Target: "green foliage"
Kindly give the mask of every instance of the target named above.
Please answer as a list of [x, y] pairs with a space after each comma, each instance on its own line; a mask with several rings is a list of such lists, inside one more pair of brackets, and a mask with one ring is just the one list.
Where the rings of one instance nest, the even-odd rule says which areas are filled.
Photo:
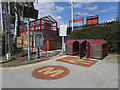
[[84, 28], [80, 30], [75, 30], [71, 32], [71, 35], [72, 39], [102, 39], [107, 40], [110, 53], [111, 52], [120, 52], [120, 50], [118, 46], [119, 43], [120, 45], [120, 40], [119, 42], [120, 39], [119, 34], [120, 36], [119, 32], [120, 33], [118, 30], [118, 23], [113, 23], [115, 24], [105, 25], [107, 26], [102, 26], [96, 25], [98, 26], [92, 26]]

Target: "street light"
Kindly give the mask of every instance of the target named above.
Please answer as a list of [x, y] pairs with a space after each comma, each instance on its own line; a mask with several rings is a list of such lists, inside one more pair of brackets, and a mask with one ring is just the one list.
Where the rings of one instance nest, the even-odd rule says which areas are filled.
[[72, 23], [72, 32], [73, 30], [73, 0], [71, 0], [71, 11]]

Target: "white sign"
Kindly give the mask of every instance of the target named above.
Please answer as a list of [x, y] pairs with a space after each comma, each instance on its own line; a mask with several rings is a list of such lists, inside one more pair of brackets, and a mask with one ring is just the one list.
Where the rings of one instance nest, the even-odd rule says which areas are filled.
[[35, 47], [39, 47], [43, 46], [43, 42], [44, 38], [43, 37], [43, 33], [41, 32], [34, 32], [35, 38]]
[[67, 24], [63, 25], [60, 25], [59, 37], [60, 36], [67, 36]]

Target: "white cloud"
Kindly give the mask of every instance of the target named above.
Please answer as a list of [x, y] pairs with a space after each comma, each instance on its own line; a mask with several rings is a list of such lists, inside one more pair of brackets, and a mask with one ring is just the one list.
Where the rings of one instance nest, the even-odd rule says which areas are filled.
[[54, 2], [38, 2], [40, 3], [35, 3], [34, 5], [37, 10], [39, 10], [39, 13], [38, 18], [45, 17], [43, 16], [51, 15], [58, 23], [59, 24], [63, 24], [62, 17], [56, 14], [59, 12], [61, 12], [65, 9], [64, 8], [57, 6], [56, 6]]
[[114, 6], [110, 7], [110, 8], [99, 11], [95, 12], [98, 13], [103, 13], [107, 12], [116, 8], [117, 7]]
[[[73, 0], [73, 2], [118, 2], [120, 0]], [[71, 0], [37, 0], [40, 2], [71, 2]], [[25, 1], [26, 0], [24, 0], [24, 1]]]
[[91, 14], [86, 13], [75, 13], [78, 15], [83, 16], [87, 16]]
[[64, 9], [64, 7], [55, 6], [57, 7], [55, 8], [58, 13], [62, 12]]
[[98, 6], [96, 5], [92, 7], [87, 7], [84, 9], [90, 10], [94, 10], [98, 8]]
[[81, 8], [82, 7], [82, 3], [74, 3], [74, 8]]
[[[34, 2], [34, 1], [38, 2], [36, 1], [41, 2], [71, 2], [71, 0], [0, 0], [0, 2], [9, 2], [7, 1], [12, 2], [17, 2], [15, 1], [20, 2]], [[73, 2], [119, 2], [119, 0], [73, 0]]]
[[98, 12], [103, 13], [104, 13], [108, 11], [109, 10], [102, 10]]
[[117, 7], [113, 6], [111, 7], [109, 8], [111, 9], [115, 9]]
[[[82, 5], [85, 4], [87, 5], [91, 3], [92, 2], [74, 2], [73, 5], [74, 8], [82, 8]], [[65, 7], [67, 8], [71, 8], [71, 2], [69, 2], [69, 6]]]

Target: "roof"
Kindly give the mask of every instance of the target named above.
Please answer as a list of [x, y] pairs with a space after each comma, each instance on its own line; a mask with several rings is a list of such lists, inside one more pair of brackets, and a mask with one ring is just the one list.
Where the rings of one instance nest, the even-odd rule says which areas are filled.
[[41, 18], [39, 19], [43, 19], [54, 22], [58, 22], [49, 15]]
[[67, 44], [71, 44], [75, 42], [76, 41], [78, 40], [69, 40], [65, 43]]
[[95, 39], [86, 39], [87, 42], [92, 43], [94, 40]]
[[103, 39], [99, 39], [95, 40], [98, 41], [102, 43], [107, 43], [107, 41]]
[[81, 39], [77, 40], [79, 43], [80, 44], [84, 42], [85, 41], [87, 40], [84, 39]]
[[91, 43], [98, 43], [103, 44], [107, 43], [107, 41], [103, 39], [97, 39]]

